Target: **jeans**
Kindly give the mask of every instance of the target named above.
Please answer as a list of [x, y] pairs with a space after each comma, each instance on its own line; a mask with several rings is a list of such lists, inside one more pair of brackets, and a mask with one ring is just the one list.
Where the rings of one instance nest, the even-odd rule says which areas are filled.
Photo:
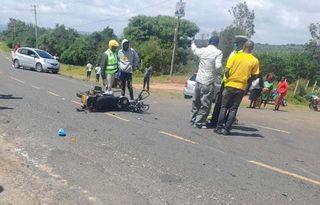
[[209, 85], [205, 85], [197, 82], [195, 87], [195, 91], [193, 103], [192, 108], [192, 117], [191, 121], [192, 123], [200, 125], [206, 123], [206, 120], [211, 109], [213, 95], [214, 93], [214, 86], [213, 84]]
[[115, 79], [115, 74], [102, 74], [103, 84], [104, 85], [106, 86], [106, 90], [110, 92], [111, 91], [112, 91], [113, 84]]
[[[230, 87], [226, 87], [223, 92], [222, 97], [222, 104], [218, 120], [218, 123], [217, 128], [219, 129], [223, 128], [224, 123], [226, 122], [225, 127], [226, 130], [230, 131], [233, 123], [235, 121], [237, 113], [239, 107], [245, 92], [246, 91], [235, 88]], [[229, 113], [227, 116], [227, 112], [229, 108]]]
[[121, 95], [124, 96], [125, 96], [125, 92], [126, 86], [127, 85], [129, 91], [130, 99], [130, 100], [134, 100], [133, 92], [132, 81], [132, 73], [121, 72], [120, 74], [121, 86]]

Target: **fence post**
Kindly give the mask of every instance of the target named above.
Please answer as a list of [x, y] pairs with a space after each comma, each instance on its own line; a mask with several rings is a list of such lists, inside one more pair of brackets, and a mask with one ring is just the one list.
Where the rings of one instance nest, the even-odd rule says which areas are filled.
[[312, 93], [313, 93], [316, 87], [317, 83], [317, 81], [315, 81], [312, 91]]
[[309, 87], [310, 80], [308, 80], [305, 88], [307, 91], [308, 85]]
[[300, 78], [296, 81], [296, 85], [294, 91], [294, 96], [295, 96], [297, 91], [300, 79]]

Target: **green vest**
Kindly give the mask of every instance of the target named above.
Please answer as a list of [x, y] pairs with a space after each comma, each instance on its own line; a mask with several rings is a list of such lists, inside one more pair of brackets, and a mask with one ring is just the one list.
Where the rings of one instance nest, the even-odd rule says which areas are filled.
[[108, 60], [106, 68], [106, 73], [109, 74], [113, 74], [117, 71], [118, 67], [118, 59], [116, 53], [113, 53], [109, 48], [106, 53], [108, 57]]

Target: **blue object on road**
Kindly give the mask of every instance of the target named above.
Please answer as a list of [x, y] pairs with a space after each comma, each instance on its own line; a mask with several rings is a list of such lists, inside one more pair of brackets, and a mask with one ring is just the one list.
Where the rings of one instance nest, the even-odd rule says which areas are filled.
[[66, 133], [64, 129], [60, 128], [58, 132], [58, 135], [62, 137], [66, 136]]

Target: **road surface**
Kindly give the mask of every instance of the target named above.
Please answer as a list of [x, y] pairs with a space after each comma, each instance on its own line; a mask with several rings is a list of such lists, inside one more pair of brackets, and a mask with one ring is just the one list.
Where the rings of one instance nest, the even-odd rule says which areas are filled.
[[[212, 130], [201, 130], [193, 128], [189, 124], [191, 101], [167, 97], [154, 91], [147, 102], [152, 106], [148, 114], [139, 114], [123, 112], [97, 113], [76, 112], [79, 100], [75, 97], [75, 92], [89, 89], [92, 84], [56, 75], [12, 68], [9, 60], [3, 52], [0, 56], [0, 137], [2, 146], [0, 166], [0, 204], [82, 204], [135, 204], [140, 205], [203, 204], [242, 205], [276, 204], [317, 205], [320, 200], [320, 157], [319, 113], [308, 111], [284, 112], [274, 112], [270, 110], [250, 110], [242, 107], [239, 113], [240, 125], [235, 128], [232, 136], [221, 136], [214, 134]], [[68, 137], [57, 137], [58, 128], [65, 128]]]

